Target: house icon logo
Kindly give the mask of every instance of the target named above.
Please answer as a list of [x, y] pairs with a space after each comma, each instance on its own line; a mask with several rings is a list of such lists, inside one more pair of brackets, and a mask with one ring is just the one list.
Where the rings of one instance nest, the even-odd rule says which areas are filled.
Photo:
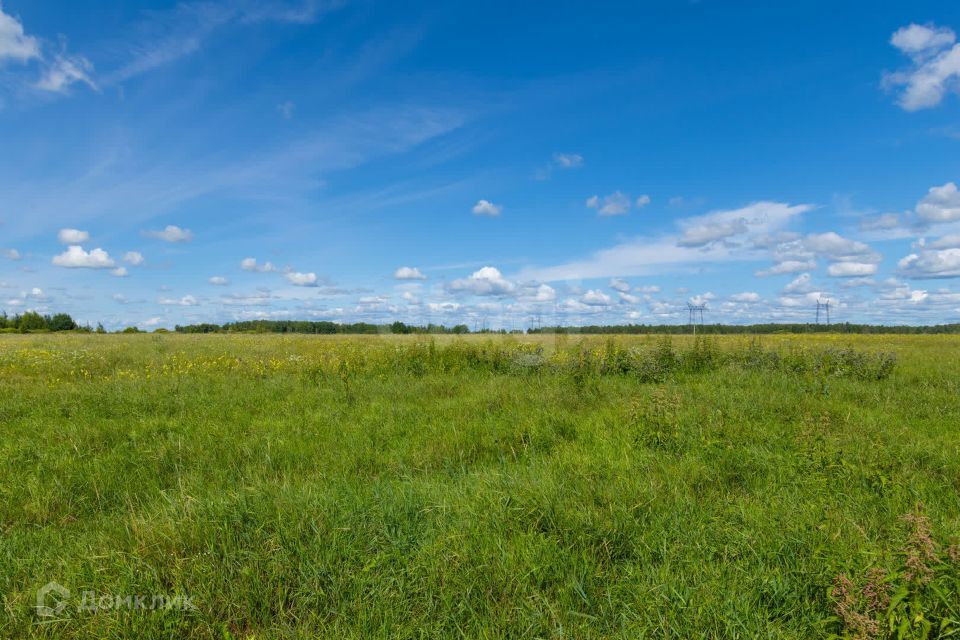
[[36, 602], [37, 615], [41, 617], [54, 617], [63, 612], [67, 605], [70, 595], [70, 590], [63, 586], [55, 582], [50, 582], [39, 589], [37, 593]]

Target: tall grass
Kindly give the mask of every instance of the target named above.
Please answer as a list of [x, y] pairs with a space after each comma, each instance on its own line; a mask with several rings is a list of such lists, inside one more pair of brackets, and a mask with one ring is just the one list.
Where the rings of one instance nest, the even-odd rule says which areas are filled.
[[[901, 518], [923, 501], [924, 530], [938, 551], [934, 577], [925, 584], [948, 590], [958, 574], [949, 552], [960, 529], [960, 341], [953, 337], [796, 336], [704, 340], [660, 338], [322, 338], [295, 336], [3, 336], [0, 342], [0, 595], [0, 637], [100, 638], [451, 637], [755, 637], [808, 638], [856, 632], [838, 609], [880, 620], [860, 600], [876, 572], [899, 590], [911, 530]], [[187, 595], [196, 606], [189, 609], [79, 611], [79, 593]], [[67, 607], [55, 618], [37, 616], [35, 591], [52, 580], [71, 589]], [[946, 619], [931, 587], [910, 590], [919, 611]], [[837, 580], [842, 573], [856, 598], [845, 604]]]

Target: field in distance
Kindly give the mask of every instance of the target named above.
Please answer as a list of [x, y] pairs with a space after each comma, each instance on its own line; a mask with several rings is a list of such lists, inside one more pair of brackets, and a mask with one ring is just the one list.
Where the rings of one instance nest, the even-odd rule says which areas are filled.
[[[769, 336], [673, 337], [487, 336], [69, 335], [0, 335], [0, 638], [149, 638], [504, 638], [885, 637], [893, 630], [910, 637], [943, 637], [960, 629], [960, 336]], [[40, 592], [52, 581], [66, 589]]]

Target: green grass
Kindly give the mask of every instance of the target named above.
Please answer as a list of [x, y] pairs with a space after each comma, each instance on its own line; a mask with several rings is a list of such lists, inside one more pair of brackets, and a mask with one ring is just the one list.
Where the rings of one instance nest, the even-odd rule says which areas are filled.
[[[923, 502], [936, 539], [946, 548], [960, 532], [960, 340], [954, 336], [785, 336], [720, 338], [694, 349], [690, 338], [675, 338], [669, 351], [659, 338], [442, 338], [332, 338], [269, 336], [44, 336], [0, 336], [0, 637], [99, 638], [608, 638], [811, 638], [840, 632], [830, 588], [839, 572], [861, 577], [871, 566], [896, 571], [906, 535], [902, 516]], [[189, 595], [194, 609], [79, 611], [81, 592], [121, 595]], [[52, 580], [71, 588], [66, 610], [51, 619], [36, 613], [36, 590]], [[894, 352], [897, 364], [890, 372], [873, 353]]]

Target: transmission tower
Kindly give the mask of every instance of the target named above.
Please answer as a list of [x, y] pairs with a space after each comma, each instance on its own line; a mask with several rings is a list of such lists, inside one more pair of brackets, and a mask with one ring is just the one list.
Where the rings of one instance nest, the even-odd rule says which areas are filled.
[[817, 302], [816, 322], [819, 326], [821, 317], [821, 310], [823, 310], [825, 314], [826, 326], [830, 326], [830, 302], [828, 298], [826, 301], [819, 299], [818, 298]]
[[704, 313], [706, 306], [705, 304], [697, 305], [688, 302], [687, 304], [689, 313], [689, 323], [692, 327], [693, 335], [696, 335], [698, 321], [702, 328], [704, 321]]

